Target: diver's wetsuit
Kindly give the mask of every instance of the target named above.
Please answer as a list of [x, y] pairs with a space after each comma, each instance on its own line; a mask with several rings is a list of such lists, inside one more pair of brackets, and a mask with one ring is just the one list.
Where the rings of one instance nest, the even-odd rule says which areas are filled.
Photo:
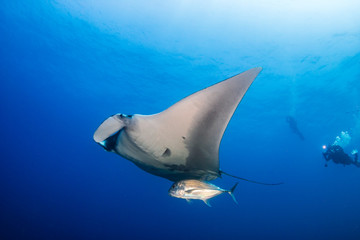
[[358, 167], [360, 167], [360, 165], [357, 161], [357, 154], [355, 157], [355, 161], [347, 154], [344, 151], [339, 145], [331, 145], [327, 150], [326, 152], [323, 152], [323, 155], [327, 162], [328, 161], [332, 160], [337, 164], [349, 165], [353, 164]]

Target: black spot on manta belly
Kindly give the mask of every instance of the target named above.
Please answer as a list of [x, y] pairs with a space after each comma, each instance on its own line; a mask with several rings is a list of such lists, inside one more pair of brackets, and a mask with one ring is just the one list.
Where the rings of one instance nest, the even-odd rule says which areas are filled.
[[167, 157], [171, 156], [171, 152], [169, 148], [166, 148], [166, 149], [162, 155], [163, 157]]

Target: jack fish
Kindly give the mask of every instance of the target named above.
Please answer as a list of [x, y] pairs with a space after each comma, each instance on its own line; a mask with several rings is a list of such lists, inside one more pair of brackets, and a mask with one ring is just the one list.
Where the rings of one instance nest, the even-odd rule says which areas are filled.
[[237, 202], [233, 193], [238, 183], [235, 184], [230, 190], [226, 190], [216, 186], [210, 183], [205, 181], [195, 180], [183, 180], [174, 183], [169, 190], [169, 195], [173, 197], [186, 199], [188, 202], [192, 199], [196, 199], [204, 201], [204, 203], [211, 207], [210, 202], [209, 204], [208, 200], [223, 193], [229, 193], [235, 202]]

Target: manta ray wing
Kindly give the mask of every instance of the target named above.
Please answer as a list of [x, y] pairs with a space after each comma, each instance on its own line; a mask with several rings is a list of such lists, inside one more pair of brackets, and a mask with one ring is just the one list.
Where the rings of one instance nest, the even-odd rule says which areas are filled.
[[[198, 169], [215, 172], [219, 172], [219, 146], [224, 132], [234, 112], [250, 85], [261, 70], [261, 68], [255, 68], [216, 84], [193, 94], [180, 101], [161, 113], [164, 120], [170, 122], [174, 125], [174, 134], [180, 130], [185, 134], [184, 138], [185, 147], [188, 151], [188, 155], [186, 158], [186, 168], [189, 170], [194, 169]], [[176, 137], [183, 137], [181, 136], [173, 136]]]

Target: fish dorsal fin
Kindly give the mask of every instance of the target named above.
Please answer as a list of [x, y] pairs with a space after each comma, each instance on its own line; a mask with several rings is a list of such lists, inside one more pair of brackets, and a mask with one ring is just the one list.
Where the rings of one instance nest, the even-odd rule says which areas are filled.
[[[219, 161], [218, 156], [221, 139], [229, 121], [242, 98], [253, 81], [263, 68], [254, 68], [216, 84], [195, 93], [181, 100], [162, 112], [158, 114], [146, 116], [140, 115], [137, 116], [140, 127], [143, 129], [142, 134], [137, 136], [138, 141], [146, 145], [146, 149], [153, 149], [153, 154], [158, 161], [175, 166], [179, 166], [186, 171], [198, 170], [209, 171], [219, 173]], [[147, 136], [143, 135], [146, 131], [149, 135]], [[152, 131], [144, 130], [151, 128]], [[148, 144], [143, 142], [148, 141]], [[142, 137], [144, 141], [140, 140]]]

